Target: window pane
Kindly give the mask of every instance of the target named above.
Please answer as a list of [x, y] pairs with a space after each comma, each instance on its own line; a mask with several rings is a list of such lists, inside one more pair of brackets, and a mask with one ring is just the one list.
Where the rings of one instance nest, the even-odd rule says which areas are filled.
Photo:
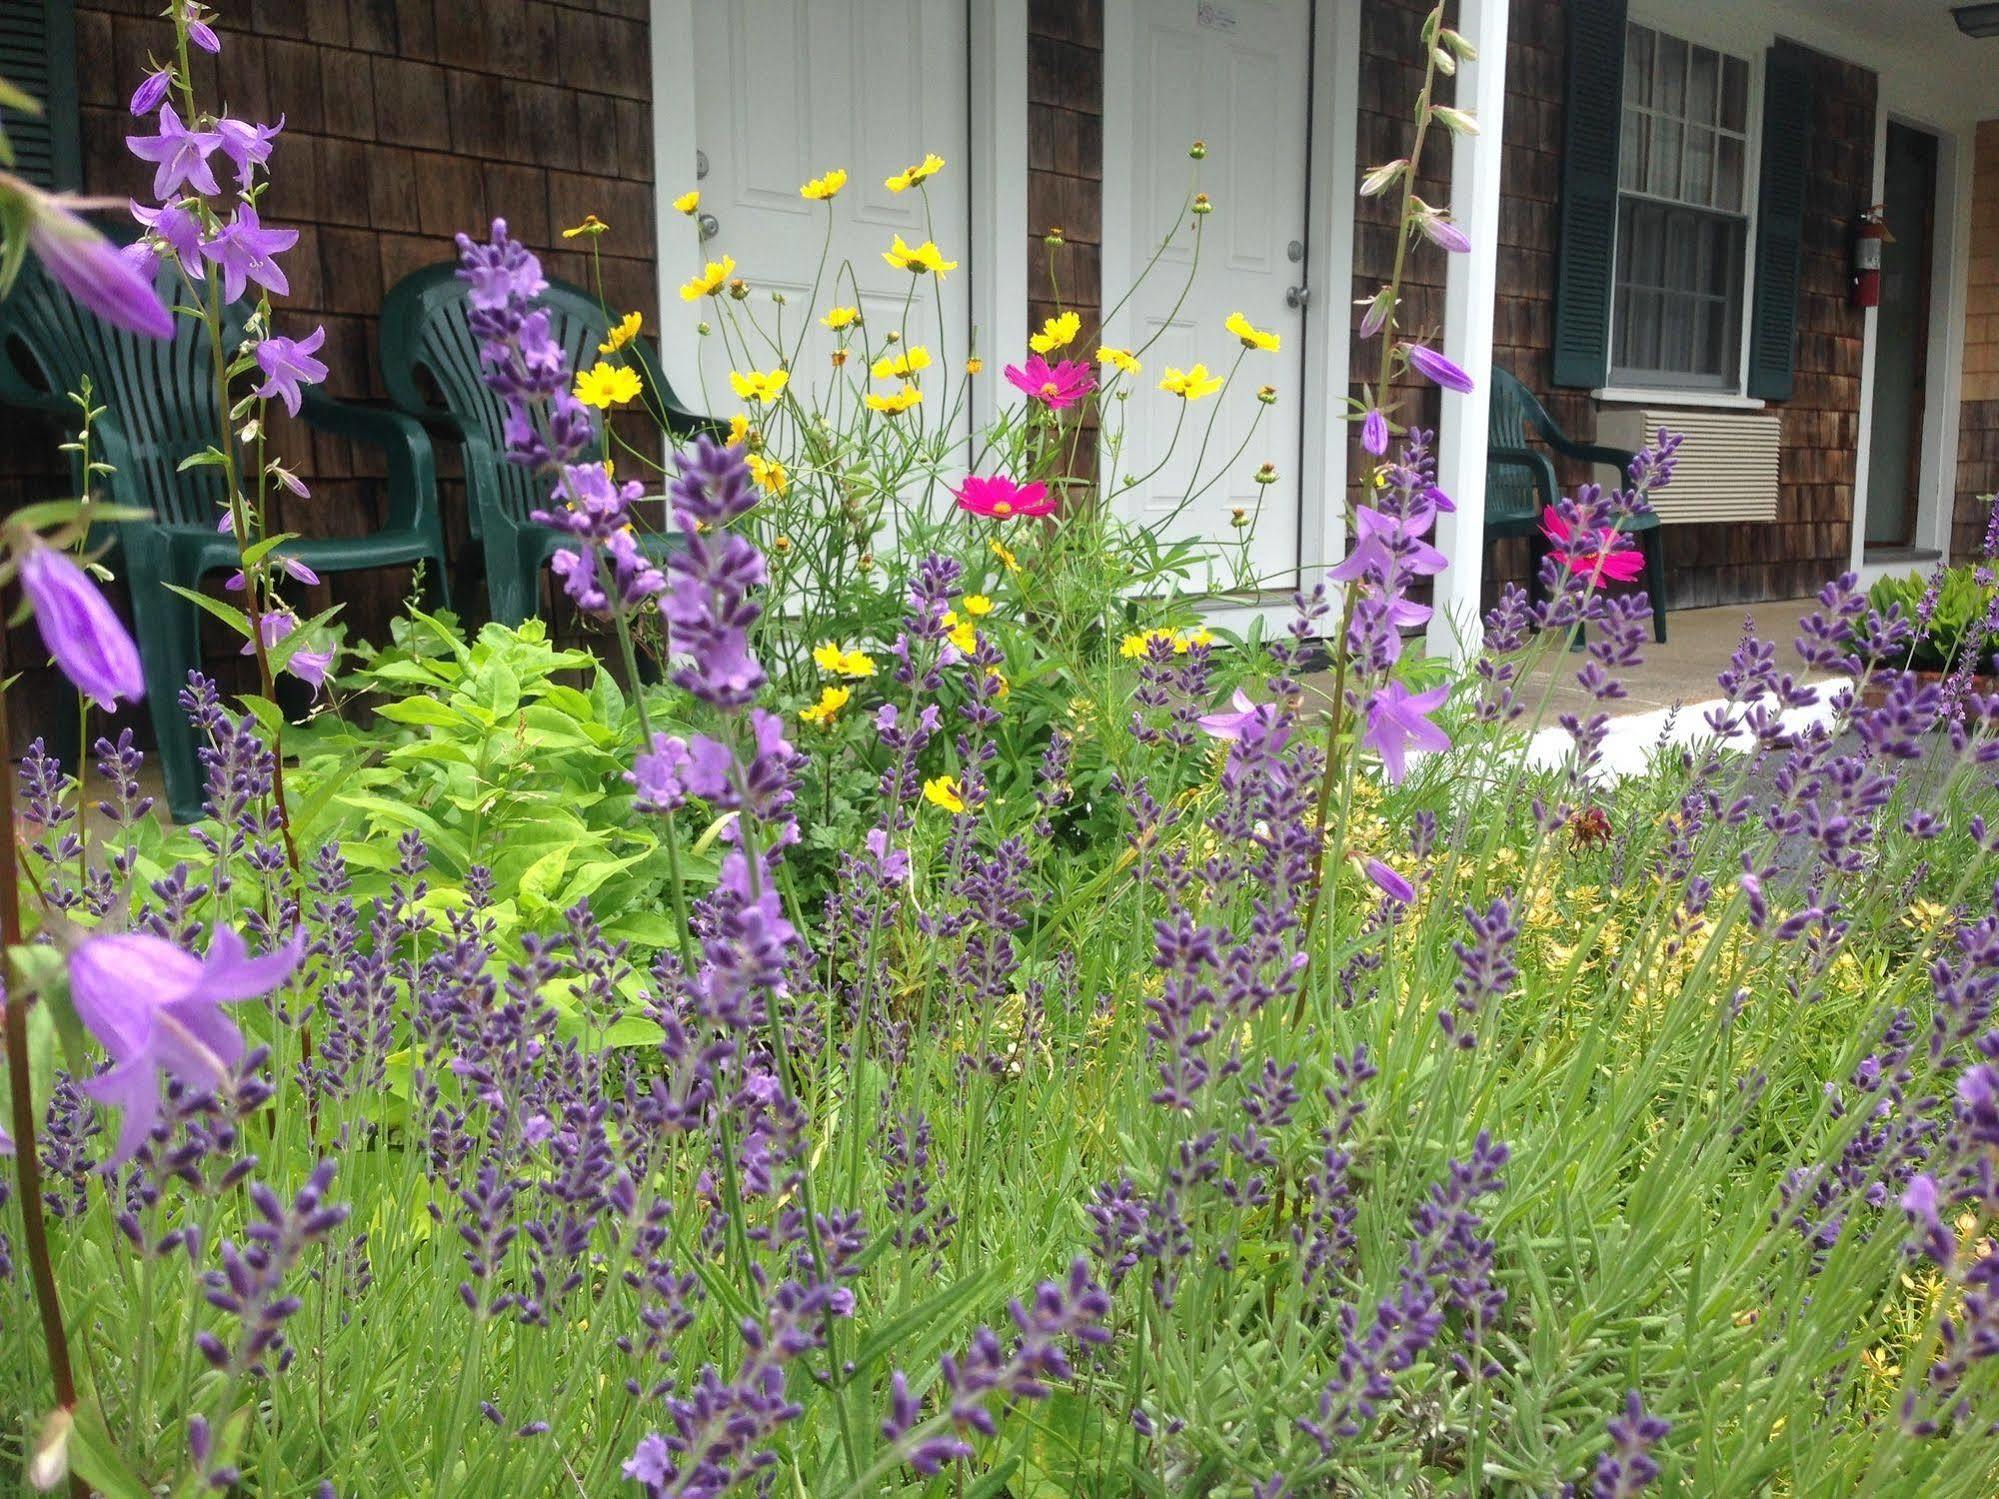
[[1655, 90], [1653, 106], [1661, 114], [1684, 115], [1688, 45], [1682, 40], [1661, 35], [1656, 44]]
[[1732, 384], [1738, 372], [1738, 346], [1729, 303], [1724, 301], [1709, 301], [1705, 318], [1705, 338], [1706, 354], [1701, 367], [1703, 372]]
[[1712, 122], [1715, 117], [1718, 84], [1719, 54], [1704, 48], [1694, 48], [1690, 54], [1687, 87], [1686, 116], [1690, 123], [1698, 125]]
[[1691, 299], [1668, 293], [1661, 296], [1662, 306], [1660, 348], [1657, 368], [1677, 372], [1695, 372], [1694, 351], [1694, 303]]
[[1622, 140], [1620, 154], [1620, 189], [1630, 191], [1644, 190], [1645, 170], [1650, 140], [1650, 118], [1635, 109], [1627, 108], [1624, 113]]
[[1703, 272], [1698, 286], [1705, 293], [1725, 299], [1736, 296], [1743, 278], [1741, 224], [1735, 221], [1711, 220], [1704, 226], [1702, 262]]
[[1654, 33], [1642, 27], [1634, 25], [1628, 27], [1624, 95], [1626, 103], [1649, 108], [1652, 103], [1652, 75], [1654, 48]]
[[1744, 143], [1740, 140], [1726, 135], [1719, 137], [1715, 176], [1714, 206], [1732, 212], [1742, 212], [1745, 163]]
[[1730, 388], [1738, 378], [1746, 223], [1740, 218], [1626, 196], [1620, 203], [1612, 348], [1613, 379], [1635, 383]]
[[1680, 173], [1683, 127], [1678, 121], [1661, 117], [1654, 120], [1646, 175], [1645, 190], [1656, 196], [1672, 198], [1680, 196]]
[[1726, 56], [1723, 62], [1723, 70], [1720, 125], [1725, 129], [1741, 133], [1747, 131], [1747, 109], [1748, 71], [1746, 62], [1738, 57]]
[[1685, 175], [1681, 196], [1690, 203], [1707, 204], [1713, 202], [1716, 133], [1692, 123], [1686, 128]]
[[1664, 266], [1661, 284], [1672, 291], [1692, 293], [1697, 290], [1698, 226], [1689, 215], [1675, 213], [1668, 216], [1663, 237], [1664, 247]]
[[1629, 218], [1630, 266], [1629, 279], [1635, 286], [1656, 287], [1662, 284], [1663, 240], [1659, 210], [1653, 205], [1639, 204]]

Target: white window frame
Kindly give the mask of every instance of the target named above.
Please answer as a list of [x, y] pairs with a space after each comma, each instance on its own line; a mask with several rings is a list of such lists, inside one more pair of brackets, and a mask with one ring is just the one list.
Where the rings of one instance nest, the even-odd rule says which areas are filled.
[[[1690, 404], [1725, 405], [1762, 405], [1746, 396], [1751, 326], [1753, 322], [1765, 79], [1763, 55], [1771, 40], [1766, 37], [1757, 42], [1742, 33], [1720, 34], [1689, 23], [1693, 18], [1632, 6], [1626, 26], [1636, 25], [1659, 34], [1735, 57], [1747, 69], [1746, 128], [1743, 195], [1745, 232], [1742, 256], [1742, 301], [1737, 333], [1737, 359], [1733, 382], [1721, 385], [1680, 383], [1668, 378], [1640, 383], [1610, 373], [1612, 384], [1594, 393], [1598, 399], [1681, 399]], [[1611, 269], [1611, 308], [1606, 335], [1606, 355], [1616, 349], [1616, 296], [1625, 192], [1622, 186], [1623, 112], [1621, 103], [1618, 124], [1620, 172], [1613, 226]]]

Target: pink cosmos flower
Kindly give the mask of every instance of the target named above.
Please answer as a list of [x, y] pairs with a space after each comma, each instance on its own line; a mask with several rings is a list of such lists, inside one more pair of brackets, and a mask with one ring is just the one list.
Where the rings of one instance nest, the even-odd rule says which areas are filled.
[[1005, 475], [995, 475], [990, 477], [971, 476], [954, 492], [960, 508], [974, 514], [991, 518], [1038, 517], [1053, 513], [1057, 503], [1044, 483], [1037, 482], [1021, 485]]
[[1644, 565], [1643, 554], [1630, 544], [1623, 533], [1607, 529], [1591, 533], [1596, 549], [1584, 551], [1569, 550], [1575, 540], [1574, 527], [1552, 506], [1544, 508], [1543, 533], [1553, 546], [1552, 556], [1576, 576], [1592, 579], [1592, 586], [1601, 588], [1605, 581], [1630, 582], [1639, 577]]
[[1450, 692], [1448, 684], [1413, 695], [1402, 682], [1390, 680], [1372, 696], [1368, 703], [1362, 743], [1380, 753], [1390, 783], [1398, 783], [1406, 776], [1408, 749], [1439, 751], [1450, 748], [1451, 741], [1447, 734], [1429, 721], [1428, 715], [1442, 708]]
[[1009, 381], [1029, 397], [1042, 403], [1051, 411], [1059, 411], [1079, 402], [1097, 388], [1091, 366], [1081, 361], [1067, 360], [1052, 365], [1042, 356], [1037, 354], [1029, 357], [1024, 366], [1006, 366], [1004, 373]]
[[124, 1112], [116, 1149], [107, 1170], [129, 1160], [149, 1134], [160, 1113], [161, 1072], [199, 1091], [225, 1087], [245, 1050], [243, 1036], [220, 1007], [266, 994], [287, 981], [304, 955], [305, 935], [301, 929], [286, 946], [254, 959], [232, 927], [219, 926], [204, 960], [163, 939], [143, 933], [97, 934], [86, 939], [68, 959], [71, 996], [78, 1018], [111, 1056], [111, 1069], [80, 1084], [89, 1096]]

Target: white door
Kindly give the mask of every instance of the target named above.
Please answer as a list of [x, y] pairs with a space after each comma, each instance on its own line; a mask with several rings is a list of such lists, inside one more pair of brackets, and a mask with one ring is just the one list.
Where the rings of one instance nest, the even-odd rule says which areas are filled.
[[[662, 162], [661, 287], [669, 321], [684, 308], [677, 289], [709, 260], [731, 255], [752, 293], [736, 310], [751, 312], [773, 342], [725, 343], [718, 331], [699, 341], [704, 409], [725, 415], [743, 409], [727, 378], [732, 368], [769, 369], [803, 339], [792, 380], [824, 388], [835, 337], [815, 320], [833, 305], [860, 305], [876, 350], [891, 328], [938, 359], [924, 380], [927, 426], [942, 420], [948, 386], [959, 379], [970, 333], [969, 113], [964, 0], [729, 0], [693, 6], [691, 56], [657, 88], [693, 90], [695, 146], [706, 169], [696, 182], [697, 162]], [[960, 267], [941, 282], [887, 265], [882, 255], [898, 233], [912, 247], [930, 239]], [[712, 217], [713, 236], [697, 245], [695, 227], [666, 205], [685, 186], [699, 186], [701, 214]], [[946, 166], [918, 190], [891, 192], [884, 182], [928, 154], [945, 157]], [[832, 234], [827, 238], [828, 205], [801, 197], [800, 186], [838, 167], [850, 176], [831, 206]], [[719, 325], [718, 304], [703, 302], [700, 315]], [[900, 382], [877, 382], [874, 388], [892, 394]]]
[[[1193, 537], [1220, 544], [1212, 586], [1291, 590], [1299, 568], [1304, 316], [1286, 294], [1305, 280], [1310, 0], [1111, 0], [1105, 47], [1124, 49], [1129, 87], [1106, 80], [1106, 311], [1138, 288], [1108, 329], [1109, 341], [1129, 347], [1151, 344], [1124, 412], [1123, 474], [1146, 474], [1171, 450], [1157, 473], [1118, 497], [1130, 518], [1174, 538]], [[1203, 362], [1213, 374], [1225, 373], [1240, 354], [1243, 360], [1227, 392], [1189, 405], [1157, 388], [1163, 370]], [[1197, 249], [1185, 221], [1155, 265], [1145, 266], [1174, 228], [1191, 183], [1211, 201]], [[1223, 324], [1234, 312], [1283, 338], [1279, 352], [1247, 351]], [[1275, 465], [1278, 482], [1260, 486], [1254, 474], [1266, 462]], [[1277, 388], [1275, 404], [1258, 401], [1264, 385]], [[1205, 159], [1189, 159], [1194, 140], [1205, 142]]]

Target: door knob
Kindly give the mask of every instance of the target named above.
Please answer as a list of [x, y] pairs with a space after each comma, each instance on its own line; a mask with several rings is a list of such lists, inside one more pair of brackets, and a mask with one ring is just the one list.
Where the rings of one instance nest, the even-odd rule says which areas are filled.
[[1288, 288], [1285, 297], [1286, 306], [1292, 309], [1303, 309], [1308, 305], [1310, 292], [1308, 286], [1299, 285]]
[[697, 223], [700, 239], [704, 242], [713, 238], [719, 234], [720, 226], [718, 218], [711, 213], [703, 212], [698, 215]]

